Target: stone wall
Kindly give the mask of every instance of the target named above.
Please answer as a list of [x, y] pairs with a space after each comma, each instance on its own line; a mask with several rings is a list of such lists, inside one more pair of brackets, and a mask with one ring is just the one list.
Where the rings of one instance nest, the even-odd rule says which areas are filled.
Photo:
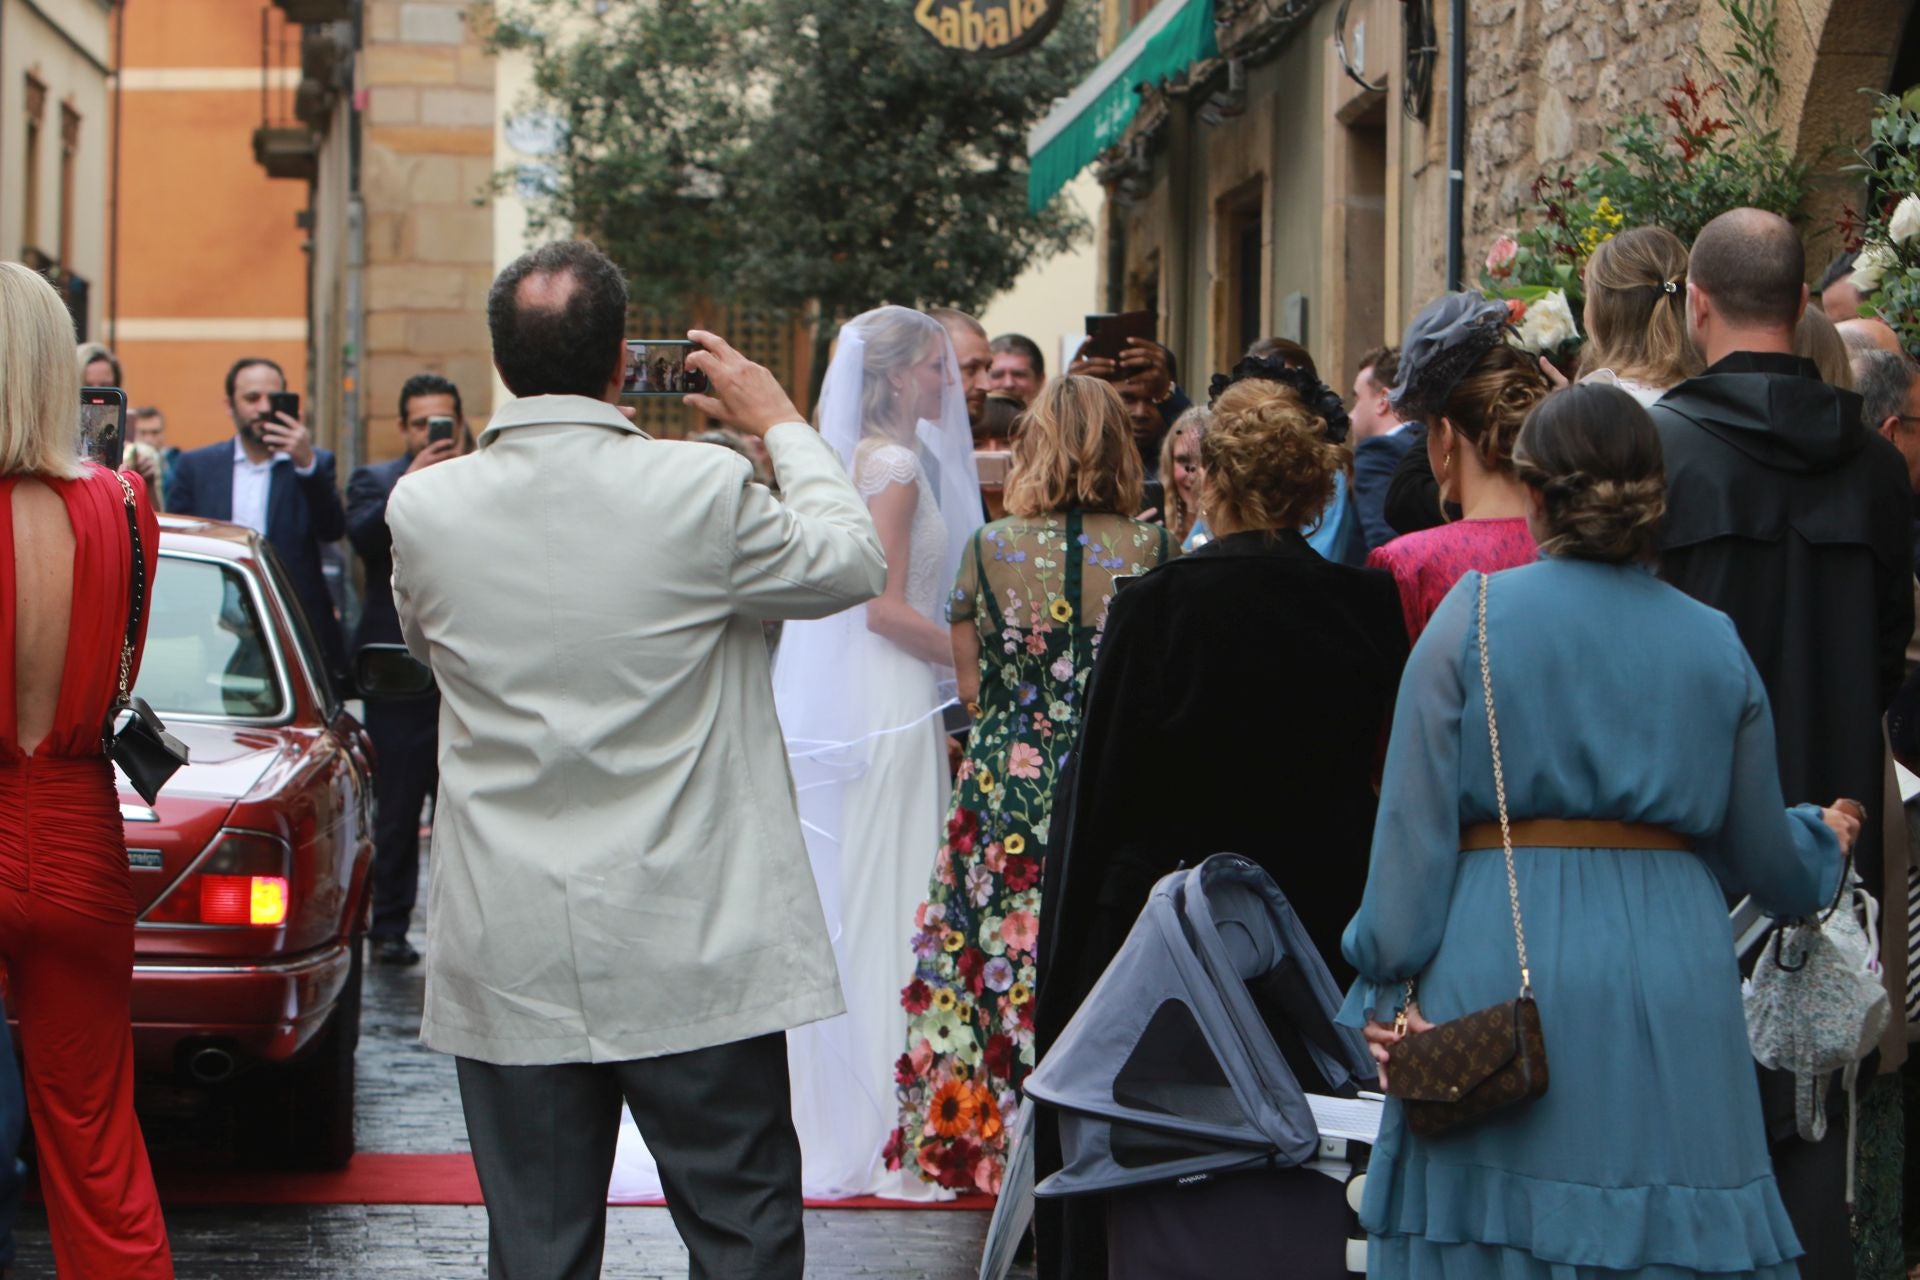
[[467, 0], [367, 0], [360, 83], [366, 88], [362, 183], [366, 209], [365, 378], [368, 459], [394, 456], [400, 449], [399, 433], [392, 429], [399, 390], [408, 376], [423, 371], [439, 372], [459, 385], [471, 419], [482, 417], [493, 385], [483, 301], [494, 270], [493, 217], [489, 195], [494, 160], [495, 63], [467, 21]]
[[[1704, 0], [1477, 0], [1469, 6], [1467, 217], [1467, 254], [1470, 262], [1491, 238], [1513, 227], [1531, 202], [1529, 187], [1539, 172], [1582, 165], [1599, 151], [1606, 129], [1623, 116], [1639, 110], [1658, 110], [1657, 101], [1697, 65]], [[1444, 94], [1436, 94], [1434, 126], [1444, 129]], [[1445, 84], [1445, 33], [1436, 78]]]

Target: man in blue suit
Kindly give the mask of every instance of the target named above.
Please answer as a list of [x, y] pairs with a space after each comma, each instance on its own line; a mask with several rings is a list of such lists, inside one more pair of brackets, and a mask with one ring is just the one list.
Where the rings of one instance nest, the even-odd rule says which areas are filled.
[[1352, 493], [1368, 551], [1400, 536], [1386, 516], [1388, 491], [1404, 456], [1423, 437], [1402, 420], [1387, 398], [1398, 375], [1398, 351], [1386, 346], [1367, 352], [1355, 377], [1351, 415], [1354, 452]]
[[321, 565], [321, 546], [339, 539], [345, 531], [345, 513], [337, 488], [334, 455], [315, 446], [309, 430], [299, 416], [272, 412], [269, 395], [286, 391], [286, 378], [278, 363], [263, 357], [243, 357], [231, 367], [225, 378], [226, 404], [235, 426], [235, 439], [181, 454], [167, 496], [168, 512], [233, 522], [255, 530], [273, 546], [322, 650], [329, 678], [344, 689], [345, 666], [342, 634]]
[[[365, 718], [375, 746], [375, 847], [370, 953], [374, 963], [412, 965], [421, 959], [406, 937], [417, 894], [419, 858], [419, 821], [424, 801], [437, 784], [438, 696], [402, 701], [369, 701]], [[354, 649], [369, 643], [404, 643], [392, 595], [392, 536], [386, 520], [387, 502], [400, 478], [454, 456], [466, 433], [459, 390], [449, 379], [424, 372], [406, 381], [399, 397], [399, 429], [405, 451], [398, 459], [356, 467], [347, 486], [347, 530], [365, 568], [363, 611], [354, 639]]]

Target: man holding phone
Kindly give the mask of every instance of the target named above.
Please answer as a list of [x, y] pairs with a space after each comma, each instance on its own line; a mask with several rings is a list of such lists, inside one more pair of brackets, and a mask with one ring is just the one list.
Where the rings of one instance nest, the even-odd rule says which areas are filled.
[[[413, 965], [422, 957], [406, 939], [416, 899], [419, 870], [419, 821], [424, 801], [436, 785], [438, 696], [367, 703], [366, 724], [375, 744], [375, 844], [370, 959], [378, 964]], [[398, 429], [405, 452], [393, 460], [356, 467], [345, 492], [347, 533], [364, 566], [363, 610], [353, 641], [354, 650], [368, 643], [404, 643], [392, 593], [392, 536], [387, 521], [387, 503], [399, 480], [453, 457], [467, 434], [460, 393], [454, 382], [434, 373], [418, 373], [407, 380], [400, 391]]]
[[300, 413], [298, 395], [288, 391], [284, 373], [276, 361], [256, 356], [241, 358], [227, 371], [225, 405], [235, 427], [235, 439], [187, 452], [180, 456], [168, 496], [168, 512], [239, 523], [264, 536], [274, 547], [323, 650], [329, 675], [339, 684], [345, 673], [343, 638], [322, 568], [321, 546], [341, 538], [346, 526], [332, 452], [316, 448]]

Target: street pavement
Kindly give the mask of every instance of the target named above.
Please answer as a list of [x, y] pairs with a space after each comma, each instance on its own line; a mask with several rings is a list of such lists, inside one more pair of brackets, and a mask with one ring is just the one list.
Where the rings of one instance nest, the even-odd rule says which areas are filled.
[[[485, 1275], [487, 1219], [479, 1206], [278, 1205], [227, 1208], [173, 1207], [166, 1212], [178, 1280], [286, 1280], [313, 1277], [395, 1280], [471, 1280]], [[361, 1039], [357, 1054], [358, 1145], [361, 1151], [428, 1154], [469, 1151], [452, 1058], [424, 1049], [416, 1040], [423, 993], [422, 970], [367, 967]], [[988, 1214], [968, 1211], [811, 1210], [806, 1213], [809, 1276], [833, 1280], [975, 1280]], [[225, 1107], [200, 1092], [145, 1085], [139, 1095], [141, 1119], [157, 1164], [219, 1161], [231, 1140], [232, 1120]], [[610, 1280], [687, 1276], [687, 1257], [665, 1208], [610, 1208], [604, 1275]], [[22, 1210], [13, 1280], [39, 1280], [54, 1274], [44, 1215], [36, 1204]], [[424, 933], [416, 926], [413, 945], [424, 948]]]

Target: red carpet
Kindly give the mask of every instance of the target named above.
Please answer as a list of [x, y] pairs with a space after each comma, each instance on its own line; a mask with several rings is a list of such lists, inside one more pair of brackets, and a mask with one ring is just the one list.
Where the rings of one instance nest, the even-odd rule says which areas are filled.
[[[346, 1170], [329, 1173], [270, 1173], [225, 1169], [189, 1169], [161, 1167], [156, 1170], [163, 1205], [351, 1204], [436, 1205], [481, 1205], [478, 1179], [470, 1156], [463, 1154], [394, 1154], [364, 1153], [356, 1156]], [[975, 1192], [946, 1203], [920, 1203], [865, 1197], [843, 1200], [807, 1200], [807, 1207], [821, 1209], [946, 1210], [991, 1211], [995, 1199]], [[644, 1206], [664, 1204], [660, 1199], [619, 1203]]]

